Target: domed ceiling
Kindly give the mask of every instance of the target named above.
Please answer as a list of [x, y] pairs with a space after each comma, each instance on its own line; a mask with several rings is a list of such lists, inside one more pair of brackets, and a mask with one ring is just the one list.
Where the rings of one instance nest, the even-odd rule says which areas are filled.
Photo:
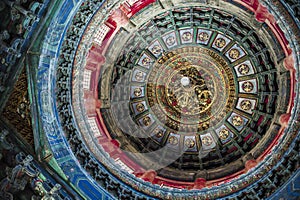
[[[100, 186], [106, 188], [107, 182], [121, 188], [131, 187], [137, 192], [152, 198], [174, 199], [199, 198], [213, 199], [227, 196], [243, 190], [255, 183], [263, 184], [265, 174], [273, 170], [280, 170], [275, 167], [299, 131], [298, 114], [298, 89], [299, 58], [295, 56], [298, 48], [285, 27], [279, 26], [282, 6], [272, 1], [160, 1], [147, 0], [141, 1], [120, 1], [102, 3], [86, 1], [79, 5], [69, 23], [65, 18], [59, 19], [61, 23], [51, 25], [48, 35], [49, 39], [43, 47], [43, 52], [51, 57], [41, 56], [38, 73], [38, 100], [43, 129], [59, 166], [72, 182], [77, 182], [83, 178], [78, 178], [76, 174], [82, 171], [87, 174], [88, 186], [96, 189]], [[71, 7], [66, 5], [62, 12], [66, 15]], [[56, 42], [55, 37], [63, 37], [62, 44]], [[276, 187], [268, 189], [276, 191]]]
[[[288, 102], [290, 93], [286, 75], [277, 80], [277, 71], [285, 71], [273, 63], [278, 59], [273, 57], [267, 47], [267, 41], [263, 42], [254, 30], [229, 13], [205, 7], [178, 7], [155, 16], [140, 27], [128, 39], [121, 50], [115, 62], [110, 74], [104, 74], [111, 77], [108, 82], [100, 72], [100, 94], [102, 88], [110, 88], [109, 97], [110, 105], [100, 111], [112, 137], [119, 141], [122, 149], [144, 168], [148, 170], [155, 168], [159, 176], [182, 181], [194, 181], [199, 177], [210, 180], [230, 175], [244, 168], [243, 158], [248, 161], [253, 154], [257, 157], [262, 153], [261, 149], [254, 148], [271, 141], [270, 130], [280, 128], [278, 116], [287, 111], [287, 106], [278, 106], [277, 95], [284, 97], [281, 101]], [[264, 137], [266, 141], [257, 145]], [[205, 18], [210, 23], [204, 23]], [[288, 88], [279, 91], [278, 88]]]

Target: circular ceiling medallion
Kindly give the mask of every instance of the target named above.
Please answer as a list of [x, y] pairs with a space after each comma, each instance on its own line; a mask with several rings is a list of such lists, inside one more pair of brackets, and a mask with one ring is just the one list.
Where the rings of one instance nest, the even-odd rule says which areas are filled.
[[216, 47], [221, 48], [223, 48], [226, 44], [226, 43], [225, 39], [221, 38], [218, 38], [215, 42]]
[[206, 32], [200, 32], [198, 35], [198, 40], [203, 41], [201, 42], [206, 42], [209, 38], [209, 34]]
[[237, 116], [233, 116], [232, 118], [232, 122], [234, 126], [239, 126], [243, 125], [243, 120], [241, 116], [235, 115]]
[[149, 73], [148, 78], [145, 79], [146, 91], [146, 95], [144, 99], [148, 102], [150, 108], [149, 112], [158, 120], [161, 125], [174, 131], [178, 131], [185, 134], [197, 132], [200, 132], [214, 126], [218, 123], [223, 120], [226, 115], [233, 108], [236, 91], [235, 92], [236, 85], [233, 80], [234, 78], [233, 72], [226, 61], [219, 56], [216, 52], [205, 48], [195, 47], [187, 47], [174, 50], [159, 57]]
[[229, 57], [233, 59], [235, 59], [239, 58], [240, 54], [241, 53], [237, 50], [239, 49], [231, 49], [229, 52]]
[[250, 69], [248, 65], [247, 64], [243, 64], [239, 66], [238, 69], [239, 73], [243, 75], [247, 75], [249, 73]]
[[221, 131], [220, 129], [219, 135], [220, 139], [224, 140], [228, 139], [229, 135], [230, 137], [230, 132], [226, 129], [224, 127]]
[[246, 92], [251, 92], [252, 91], [254, 87], [252, 83], [250, 82], [244, 82], [242, 85], [242, 89]]

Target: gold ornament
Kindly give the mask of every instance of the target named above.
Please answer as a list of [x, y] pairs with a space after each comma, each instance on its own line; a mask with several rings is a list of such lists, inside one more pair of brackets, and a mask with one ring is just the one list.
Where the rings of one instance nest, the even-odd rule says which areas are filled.
[[161, 53], [162, 50], [160, 46], [158, 45], [154, 45], [151, 50], [153, 54], [157, 54]]
[[142, 63], [143, 65], [148, 66], [149, 66], [151, 62], [150, 58], [146, 57], [144, 59], [143, 57]]
[[145, 107], [143, 103], [140, 103], [136, 104], [136, 110], [139, 112], [143, 112], [145, 109]]
[[183, 41], [188, 41], [192, 38], [192, 34], [189, 32], [185, 32], [181, 35], [183, 36], [181, 37]]
[[145, 126], [149, 126], [151, 123], [151, 118], [148, 116], [147, 116], [142, 119], [143, 123]]
[[193, 148], [195, 145], [195, 141], [193, 139], [189, 138], [185, 140], [185, 146], [189, 148]]
[[171, 46], [175, 44], [175, 38], [172, 36], [168, 37], [166, 40], [166, 44], [169, 46]]
[[135, 75], [135, 79], [138, 81], [142, 81], [144, 76], [143, 73], [144, 72], [138, 71]]
[[215, 42], [215, 46], [219, 48], [223, 48], [226, 44], [226, 43], [225, 39], [221, 38], [218, 38]]
[[142, 94], [142, 89], [140, 88], [135, 88], [134, 91], [134, 96], [136, 97], [140, 97]]
[[170, 136], [168, 142], [173, 145], [177, 145], [178, 143], [178, 138], [174, 136]]
[[242, 117], [241, 117], [237, 115], [235, 116], [233, 116], [232, 119], [232, 124], [235, 126], [239, 126], [243, 125], [243, 121]]
[[232, 59], [237, 59], [240, 55], [240, 51], [239, 53], [238, 49], [234, 49], [236, 48], [232, 49], [229, 51], [229, 57]]
[[163, 135], [163, 130], [159, 129], [155, 129], [155, 131], [154, 131], [157, 138], [161, 138], [164, 134]]
[[254, 87], [252, 83], [250, 82], [244, 82], [242, 85], [242, 89], [246, 92], [251, 92], [252, 91]]
[[211, 145], [213, 142], [212, 138], [209, 136], [205, 136], [201, 138], [202, 142], [202, 144], [206, 145], [207, 146]]
[[208, 33], [204, 32], [202, 32], [198, 34], [198, 40], [202, 42], [204, 42], [208, 40], [209, 38], [209, 37]]
[[239, 73], [243, 75], [247, 75], [249, 73], [250, 69], [248, 65], [246, 64], [241, 64], [238, 68]]
[[229, 131], [227, 129], [223, 128], [224, 129], [220, 130], [219, 135], [220, 139], [225, 140], [229, 137]]
[[240, 107], [245, 111], [249, 111], [251, 109], [252, 105], [251, 101], [247, 100], [243, 100], [242, 102], [241, 100]]

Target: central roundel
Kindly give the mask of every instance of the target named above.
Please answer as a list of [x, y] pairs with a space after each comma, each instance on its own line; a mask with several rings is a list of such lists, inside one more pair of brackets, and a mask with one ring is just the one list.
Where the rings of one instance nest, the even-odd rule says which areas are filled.
[[205, 130], [221, 122], [233, 107], [235, 95], [235, 84], [233, 73], [227, 62], [218, 54], [214, 51], [203, 47], [183, 47], [164, 54], [160, 57], [154, 65], [147, 79], [147, 99], [153, 114], [158, 120], [162, 124], [173, 130], [186, 133]]
[[186, 64], [188, 65], [174, 71], [169, 78], [166, 83], [165, 92], [167, 101], [169, 105], [184, 115], [193, 115], [203, 113], [208, 111], [212, 104], [213, 94], [208, 88], [206, 82], [202, 76], [201, 69], [199, 66], [190, 65]]

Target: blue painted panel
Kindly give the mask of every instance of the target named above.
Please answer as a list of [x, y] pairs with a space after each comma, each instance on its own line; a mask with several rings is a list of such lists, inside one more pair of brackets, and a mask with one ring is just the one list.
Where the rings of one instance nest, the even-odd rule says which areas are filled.
[[95, 189], [93, 185], [91, 185], [88, 181], [84, 180], [80, 180], [78, 183], [78, 186], [83, 189], [86, 193], [85, 193], [88, 197], [90, 199], [102, 199], [103, 196], [105, 196], [105, 192], [104, 194]]
[[276, 200], [280, 199], [285, 200], [298, 200], [300, 196], [300, 169], [298, 169], [298, 170], [286, 183], [286, 184], [281, 187], [282, 188], [278, 190], [268, 199], [272, 200]]
[[57, 23], [60, 24], [64, 24], [68, 19], [70, 15], [70, 13], [74, 12], [74, 10], [75, 6], [78, 6], [76, 5], [74, 5], [73, 1], [64, 1], [64, 2], [58, 16], [57, 17]]
[[60, 7], [55, 15], [58, 16], [52, 20], [48, 29], [43, 45], [42, 53], [38, 69], [37, 78], [38, 98], [39, 112], [41, 116], [43, 129], [45, 133], [54, 157], [65, 174], [73, 185], [88, 199], [102, 199], [102, 197], [106, 197], [109, 199], [114, 199], [104, 188], [100, 188], [97, 184], [82, 168], [70, 149], [66, 140], [58, 119], [58, 115], [55, 109], [55, 93], [54, 89], [55, 85], [55, 72], [57, 59], [65, 33], [70, 24], [74, 14], [83, 1], [84, 0], [76, 1], [68, 0], [66, 1], [62, 1]]

